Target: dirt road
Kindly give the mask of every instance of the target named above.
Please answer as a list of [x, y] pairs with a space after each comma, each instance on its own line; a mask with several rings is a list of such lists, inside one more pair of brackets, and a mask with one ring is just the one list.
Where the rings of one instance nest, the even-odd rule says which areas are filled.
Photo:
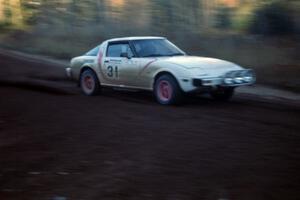
[[[63, 69], [49, 63], [44, 63], [0, 55], [0, 200], [116, 200], [120, 199], [141, 200], [176, 200], [199, 199], [216, 200], [220, 199], [237, 200], [279, 200], [300, 199], [300, 106], [294, 102], [267, 100], [252, 96], [238, 94], [231, 102], [225, 103], [215, 102], [207, 98], [194, 98], [188, 101], [186, 105], [179, 107], [165, 107], [157, 105], [150, 94], [107, 91], [101, 96], [93, 97], [82, 96], [74, 84], [64, 80]], [[47, 86], [46, 80], [52, 82], [51, 86]]]

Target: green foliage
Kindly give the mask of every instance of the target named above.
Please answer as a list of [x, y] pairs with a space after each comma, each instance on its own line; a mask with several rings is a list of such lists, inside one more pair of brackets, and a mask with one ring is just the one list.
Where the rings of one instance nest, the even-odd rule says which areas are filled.
[[0, 22], [0, 31], [2, 32], [7, 31], [7, 30], [10, 26], [11, 24], [10, 23], [6, 21], [7, 22]]
[[12, 11], [8, 8], [6, 7], [4, 10], [4, 15], [6, 19], [7, 17], [7, 19], [12, 17]]

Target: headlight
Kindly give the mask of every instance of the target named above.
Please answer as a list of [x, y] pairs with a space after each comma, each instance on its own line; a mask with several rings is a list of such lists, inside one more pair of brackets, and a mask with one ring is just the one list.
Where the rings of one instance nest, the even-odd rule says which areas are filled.
[[246, 76], [245, 78], [244, 76], [244, 81], [249, 83], [253, 81], [253, 77], [251, 76]]
[[238, 84], [242, 83], [244, 79], [243, 77], [236, 77], [235, 79], [234, 77], [234, 82]]
[[231, 78], [225, 78], [224, 81], [225, 84], [232, 84], [233, 83], [233, 79]]
[[234, 85], [247, 84], [254, 83], [256, 79], [254, 72], [251, 70], [238, 70], [234, 71], [231, 71], [225, 74], [224, 80], [224, 84], [229, 85]]
[[253, 71], [252, 70], [248, 70], [247, 73], [244, 74], [244, 81], [249, 83], [255, 81], [255, 75]]

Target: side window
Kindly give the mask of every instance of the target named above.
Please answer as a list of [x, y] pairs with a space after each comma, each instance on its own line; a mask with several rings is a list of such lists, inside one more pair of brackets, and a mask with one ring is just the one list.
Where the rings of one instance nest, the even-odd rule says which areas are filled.
[[132, 51], [131, 50], [130, 46], [128, 45], [130, 44], [124, 44], [122, 47], [122, 53], [127, 53], [129, 57], [133, 57], [134, 56]]
[[107, 53], [107, 57], [121, 57], [122, 52], [123, 53], [126, 53], [127, 52], [129, 56], [133, 57], [133, 54], [129, 45], [130, 44], [122, 43], [120, 44], [110, 44], [108, 47]]
[[96, 47], [85, 54], [87, 56], [97, 56], [97, 55], [99, 51], [100, 46], [98, 46]]

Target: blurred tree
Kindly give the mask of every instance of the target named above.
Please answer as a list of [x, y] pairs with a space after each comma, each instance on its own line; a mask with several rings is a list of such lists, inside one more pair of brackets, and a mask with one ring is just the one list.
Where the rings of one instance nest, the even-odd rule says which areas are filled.
[[95, 20], [97, 23], [101, 23], [99, 22], [104, 21], [105, 17], [105, 13], [104, 0], [95, 0], [95, 9], [96, 7], [95, 11], [96, 15], [95, 13]]
[[232, 24], [231, 19], [231, 14], [232, 12], [230, 8], [225, 6], [221, 6], [216, 10], [215, 23], [215, 27], [217, 28], [224, 29], [228, 29], [230, 28]]
[[298, 5], [299, 0], [192, 0], [185, 1], [179, 0], [0, 0], [0, 28], [5, 26], [12, 30], [17, 29], [25, 29], [29, 25], [33, 27], [33, 32], [46, 35], [56, 34], [63, 38], [72, 37], [77, 34], [82, 38], [87, 36], [100, 35], [107, 37], [146, 34], [161, 35], [178, 37], [184, 37], [188, 35], [207, 34], [215, 33], [215, 28], [219, 29], [218, 32], [226, 29], [228, 33], [232, 32], [239, 33], [246, 30], [250, 33], [271, 35], [292, 33], [296, 23], [299, 9], [292, 5]]
[[289, 34], [294, 33], [294, 25], [292, 19], [292, 18], [287, 7], [286, 8], [286, 4], [280, 1], [272, 1], [268, 4], [266, 4], [260, 8], [258, 8], [255, 12], [253, 20], [249, 28], [250, 33], [256, 34], [271, 35], [278, 35]]

